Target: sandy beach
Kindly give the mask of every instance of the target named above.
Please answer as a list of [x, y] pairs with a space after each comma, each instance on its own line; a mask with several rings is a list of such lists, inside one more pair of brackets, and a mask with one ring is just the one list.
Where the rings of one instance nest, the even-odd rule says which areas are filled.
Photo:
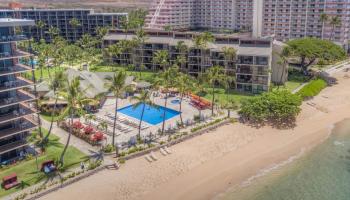
[[350, 117], [350, 79], [343, 76], [347, 73], [342, 71], [335, 74], [339, 84], [327, 88], [318, 96], [302, 105], [302, 111], [297, 120], [297, 125], [294, 129], [280, 130], [266, 126], [259, 129], [238, 123], [225, 126], [207, 134], [191, 139], [170, 148], [174, 152], [166, 157], [157, 152], [158, 161], [150, 163], [142, 157], [128, 161], [118, 170], [105, 170], [97, 174], [43, 197], [48, 200], [75, 199], [93, 200], [100, 199], [123, 200], [146, 199], [165, 199], [169, 200], [176, 199], [212, 199], [220, 197], [220, 193], [225, 192], [227, 188], [254, 180], [255, 176], [263, 169], [271, 168], [279, 163], [288, 161], [292, 156], [299, 155], [325, 140], [336, 123]]

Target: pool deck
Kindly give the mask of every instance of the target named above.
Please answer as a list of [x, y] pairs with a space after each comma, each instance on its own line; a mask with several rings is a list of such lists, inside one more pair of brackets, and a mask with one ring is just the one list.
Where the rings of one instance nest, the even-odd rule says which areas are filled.
[[[199, 111], [194, 107], [189, 104], [189, 99], [185, 98], [182, 104], [182, 113], [183, 121], [192, 120], [194, 116], [199, 114]], [[99, 116], [104, 116], [108, 113], [114, 113], [115, 103], [115, 98], [108, 98], [102, 107], [96, 115]], [[128, 133], [123, 133], [117, 130], [116, 142], [119, 143], [126, 142], [130, 140], [130, 138], [136, 136], [138, 132], [138, 128], [132, 128], [132, 131]], [[151, 132], [154, 136], [158, 131], [158, 130], [162, 128], [162, 122], [156, 125], [152, 125], [142, 121], [142, 124], [146, 124], [150, 127], [141, 131], [141, 136], [144, 137], [148, 136]], [[176, 126], [177, 122], [180, 122], [180, 114], [167, 120], [166, 121], [165, 126], [165, 130], [171, 127]], [[129, 99], [118, 99], [118, 109], [120, 109], [135, 103], [130, 101]], [[169, 97], [168, 100], [167, 108], [172, 109], [178, 111], [179, 109], [179, 104], [174, 104], [170, 102], [173, 100], [178, 98], [176, 97]], [[160, 97], [152, 97], [152, 101], [156, 104], [164, 107], [164, 98]], [[202, 115], [209, 116], [211, 112], [209, 109], [201, 111]], [[111, 136], [108, 136], [107, 142], [111, 142]], [[133, 118], [132, 119], [137, 121], [137, 119]], [[122, 116], [127, 116], [126, 114]]]

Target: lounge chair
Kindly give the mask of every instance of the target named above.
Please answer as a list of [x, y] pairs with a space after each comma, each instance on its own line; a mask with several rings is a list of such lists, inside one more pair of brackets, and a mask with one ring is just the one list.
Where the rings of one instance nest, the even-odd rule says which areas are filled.
[[173, 153], [172, 152], [168, 147], [164, 147], [164, 150], [169, 154]]
[[153, 163], [153, 159], [149, 156], [151, 155], [146, 155], [145, 158], [147, 161], [151, 163], [152, 161]]
[[154, 154], [155, 153], [151, 152], [150, 157], [155, 161], [159, 160], [158, 159]]
[[165, 156], [169, 154], [162, 148], [160, 148], [160, 150], [161, 154]]

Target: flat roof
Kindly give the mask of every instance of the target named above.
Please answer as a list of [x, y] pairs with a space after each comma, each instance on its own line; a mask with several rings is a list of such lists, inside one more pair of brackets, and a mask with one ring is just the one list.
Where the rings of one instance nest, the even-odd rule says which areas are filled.
[[34, 26], [35, 24], [34, 20], [19, 19], [7, 18], [0, 18], [0, 27], [8, 27], [25, 26]]
[[[230, 44], [212, 43], [208, 43], [208, 48], [210, 49], [222, 51], [223, 47], [232, 47], [236, 49], [237, 50], [237, 54], [244, 55], [249, 55], [253, 56], [257, 55], [262, 56], [271, 56], [272, 52], [272, 47], [247, 46], [235, 44]], [[148, 36], [146, 42], [146, 43], [161, 44], [168, 44], [174, 46], [180, 41], [182, 41], [189, 47], [193, 47], [194, 45], [192, 40], [186, 39], [180, 39], [169, 37], [160, 37]], [[112, 33], [113, 34], [106, 35], [103, 40], [132, 40], [135, 36], [136, 35], [132, 35], [128, 34], [129, 35]]]

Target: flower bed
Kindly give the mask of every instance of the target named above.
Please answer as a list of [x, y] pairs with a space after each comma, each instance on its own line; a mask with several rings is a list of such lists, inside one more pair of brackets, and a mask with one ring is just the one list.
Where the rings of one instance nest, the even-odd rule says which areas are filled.
[[[97, 145], [103, 140], [107, 138], [105, 136], [101, 131], [95, 130], [95, 128], [91, 126], [85, 126], [79, 121], [74, 121], [73, 124], [72, 129], [73, 127], [72, 134], [82, 139], [92, 145]], [[65, 122], [61, 122], [60, 125], [61, 128], [68, 132], [70, 131], [70, 127], [69, 123]]]

